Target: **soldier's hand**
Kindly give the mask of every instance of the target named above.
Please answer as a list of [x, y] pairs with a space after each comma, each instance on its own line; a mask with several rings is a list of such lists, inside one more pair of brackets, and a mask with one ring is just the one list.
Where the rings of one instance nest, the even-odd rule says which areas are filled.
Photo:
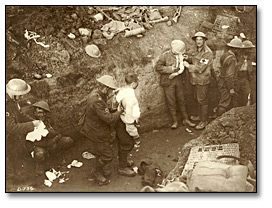
[[184, 61], [183, 64], [186, 68], [189, 68], [189, 63], [186, 61]]
[[41, 122], [40, 120], [36, 120], [32, 121], [32, 122], [34, 126], [34, 127], [38, 127]]
[[175, 77], [179, 75], [178, 73], [173, 73], [169, 75], [169, 79], [173, 79]]
[[177, 69], [177, 67], [173, 65], [172, 66], [172, 72], [175, 72]]

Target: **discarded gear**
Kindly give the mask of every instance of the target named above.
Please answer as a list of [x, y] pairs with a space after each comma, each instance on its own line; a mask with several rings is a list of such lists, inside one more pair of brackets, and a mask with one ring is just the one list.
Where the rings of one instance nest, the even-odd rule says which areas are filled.
[[99, 13], [93, 16], [94, 20], [98, 22], [98, 21], [102, 21], [104, 18], [103, 14], [101, 13]]
[[84, 36], [91, 36], [92, 32], [93, 31], [86, 28], [79, 28], [78, 30], [81, 35]]
[[102, 33], [99, 29], [95, 29], [97, 30], [94, 30], [92, 37], [92, 39], [99, 39], [103, 37]]
[[82, 166], [83, 164], [84, 163], [77, 161], [79, 160], [73, 160], [72, 163], [67, 166], [67, 168], [75, 167], [79, 167], [78, 168]]
[[87, 159], [91, 159], [96, 158], [94, 155], [88, 152], [83, 152], [82, 155], [83, 158]]
[[96, 45], [92, 44], [91, 45], [87, 45], [85, 48], [85, 52], [90, 56], [94, 58], [97, 58], [101, 56], [101, 53], [99, 49]]
[[38, 33], [30, 31], [29, 32], [26, 28], [24, 35], [27, 40], [31, 40], [32, 39], [34, 40], [36, 44], [40, 45], [46, 48], [50, 46], [48, 45], [46, 45], [41, 42], [37, 42], [39, 41], [35, 40], [41, 36], [36, 34]]
[[125, 31], [125, 33], [124, 37], [129, 37], [135, 35], [141, 34], [141, 33], [145, 32], [145, 28], [142, 27], [140, 28], [129, 31]]
[[174, 15], [173, 19], [172, 19], [176, 24], [178, 20], [178, 19], [180, 16], [182, 8], [182, 6], [179, 6], [175, 14]]
[[159, 9], [153, 9], [151, 10], [150, 11], [149, 18], [151, 21], [154, 20], [160, 19], [163, 17], [159, 14], [161, 13], [157, 10]]
[[151, 21], [148, 22], [152, 24], [153, 23], [167, 22], [169, 20], [168, 16], [164, 17], [163, 18]]

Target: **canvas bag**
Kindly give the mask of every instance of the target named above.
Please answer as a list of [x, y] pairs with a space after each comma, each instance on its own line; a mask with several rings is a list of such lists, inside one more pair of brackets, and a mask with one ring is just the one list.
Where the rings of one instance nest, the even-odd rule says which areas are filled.
[[247, 177], [248, 173], [248, 167], [243, 165], [229, 165], [217, 162], [206, 161], [204, 162], [200, 162], [196, 165], [194, 169], [188, 172], [187, 180], [187, 184], [190, 192], [200, 191], [203, 192], [244, 192], [248, 191]]

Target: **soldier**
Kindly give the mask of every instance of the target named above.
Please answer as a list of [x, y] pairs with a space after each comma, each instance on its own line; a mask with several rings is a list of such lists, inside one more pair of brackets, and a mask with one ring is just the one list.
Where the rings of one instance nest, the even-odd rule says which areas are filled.
[[217, 114], [219, 116], [223, 114], [225, 112], [233, 107], [237, 107], [238, 103], [237, 102], [236, 86], [237, 80], [237, 54], [238, 54], [240, 50], [242, 45], [242, 41], [238, 38], [236, 37], [230, 41], [231, 42], [227, 44], [229, 50], [227, 51], [221, 56], [220, 61], [221, 68], [220, 69], [220, 73], [218, 81], [218, 86], [220, 93], [220, 97], [218, 109]]
[[250, 103], [251, 97], [254, 97], [253, 92], [252, 90], [251, 92], [251, 87], [250, 82], [253, 78], [254, 65], [252, 65], [253, 61], [251, 55], [251, 49], [255, 48], [251, 41], [247, 40], [246, 40], [242, 42], [242, 47], [241, 55], [238, 59], [237, 68], [237, 93], [239, 97], [239, 100], [238, 105], [241, 106], [249, 105]]
[[199, 116], [195, 117], [191, 117], [192, 120], [200, 120], [200, 123], [194, 129], [200, 130], [205, 128], [208, 123], [208, 88], [210, 83], [211, 77], [211, 70], [213, 59], [213, 54], [210, 48], [206, 44], [207, 38], [203, 32], [197, 32], [192, 38], [195, 42], [196, 46], [196, 50], [193, 52], [192, 57], [186, 57], [188, 61], [184, 61], [184, 66], [188, 68], [190, 75], [190, 81], [194, 88], [195, 93], [196, 97], [199, 107]]
[[12, 79], [7, 83], [6, 88], [6, 149], [6, 163], [7, 179], [12, 181], [10, 182], [15, 182], [23, 179], [24, 175], [22, 173], [22, 165], [24, 164], [24, 160], [27, 153], [25, 145], [25, 140], [26, 134], [34, 130], [34, 127], [36, 127], [40, 124], [40, 120], [35, 120], [29, 116], [21, 112], [20, 107], [18, 103], [22, 98], [22, 96], [27, 94], [31, 89], [30, 85], [29, 85], [24, 81], [20, 79]]
[[[66, 161], [65, 160], [63, 156], [63, 153], [73, 145], [73, 139], [69, 137], [62, 136], [61, 134], [54, 130], [50, 123], [49, 118], [50, 109], [48, 104], [44, 101], [40, 101], [33, 104], [34, 110], [34, 114], [35, 118], [41, 120], [44, 124], [49, 133], [43, 138], [39, 141], [33, 141], [35, 142], [27, 141], [26, 140], [26, 144], [28, 151], [28, 152], [32, 154], [32, 156], [37, 163], [36, 164], [36, 172], [38, 175], [43, 173], [43, 169], [42, 165], [45, 160], [50, 156], [51, 160], [54, 158], [59, 164], [57, 165], [64, 165]], [[61, 161], [58, 161], [59, 157], [63, 157]]]
[[117, 89], [116, 82], [110, 75], [105, 75], [96, 80], [100, 83], [98, 88], [91, 93], [87, 101], [87, 105], [83, 116], [79, 122], [79, 131], [85, 135], [92, 143], [94, 147], [96, 156], [96, 163], [95, 167], [92, 172], [92, 175], [100, 185], [104, 185], [108, 183], [107, 179], [105, 177], [109, 175], [110, 173], [109, 169], [105, 169], [105, 166], [112, 161], [113, 157], [113, 153], [112, 148], [110, 143], [111, 137], [110, 125], [114, 124], [120, 117], [120, 115], [123, 111], [119, 107], [118, 111], [111, 113], [107, 105], [107, 96], [111, 94], [113, 89]]
[[186, 107], [185, 102], [184, 90], [183, 79], [187, 79], [187, 75], [183, 65], [183, 55], [186, 49], [183, 41], [179, 40], [173, 40], [171, 43], [171, 49], [163, 53], [159, 58], [155, 65], [156, 71], [160, 73], [160, 83], [163, 88], [165, 95], [170, 114], [172, 118], [172, 123], [171, 128], [175, 130], [178, 126], [177, 110], [177, 106], [176, 101], [178, 101], [179, 108], [183, 117], [183, 124], [192, 127], [196, 125], [190, 121], [188, 116]]

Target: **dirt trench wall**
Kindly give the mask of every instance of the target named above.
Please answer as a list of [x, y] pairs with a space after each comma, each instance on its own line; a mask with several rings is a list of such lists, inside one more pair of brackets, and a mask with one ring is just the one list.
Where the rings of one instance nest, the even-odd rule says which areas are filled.
[[[153, 29], [146, 31], [143, 37], [139, 38], [135, 37], [126, 38], [120, 33], [111, 40], [103, 38], [95, 39], [89, 39], [87, 43], [79, 39], [72, 40], [67, 37], [50, 35], [46, 35], [48, 32], [41, 33], [41, 40], [46, 44], [50, 44], [50, 48], [44, 48], [36, 44], [31, 40], [27, 42], [23, 37], [24, 27], [31, 31], [39, 27], [34, 24], [17, 25], [17, 36], [21, 37], [21, 41], [27, 43], [27, 49], [21, 49], [9, 47], [6, 60], [8, 68], [7, 73], [17, 72], [17, 76], [22, 77], [30, 83], [32, 87], [30, 96], [33, 102], [40, 99], [44, 99], [49, 103], [52, 113], [52, 120], [56, 128], [68, 134], [73, 133], [73, 124], [83, 112], [85, 101], [87, 96], [95, 86], [95, 79], [104, 74], [113, 75], [121, 87], [124, 83], [124, 75], [128, 72], [133, 71], [137, 73], [139, 77], [139, 86], [136, 91], [142, 113], [141, 120], [142, 126], [140, 131], [146, 131], [168, 125], [170, 121], [162, 89], [159, 85], [159, 76], [154, 69], [154, 65], [160, 54], [168, 48], [171, 41], [175, 39], [182, 39], [185, 43], [190, 51], [194, 44], [191, 38], [200, 28], [202, 21], [214, 22], [210, 7], [204, 6], [183, 6], [181, 15], [177, 23], [169, 27], [164, 23], [155, 24]], [[102, 53], [101, 57], [97, 58], [92, 58], [85, 53], [84, 49], [87, 44], [97, 44]], [[33, 81], [32, 74], [36, 72], [45, 73], [49, 73], [53, 74], [53, 78], [45, 78], [39, 81]], [[216, 36], [212, 33], [207, 33], [211, 40], [216, 41]], [[21, 54], [14, 58], [12, 51], [15, 51]], [[187, 96], [192, 97], [191, 91], [187, 91]], [[167, 11], [176, 10], [170, 7], [165, 10]], [[192, 106], [192, 100], [188, 100], [189, 105]], [[60, 29], [66, 26], [59, 24]]]

